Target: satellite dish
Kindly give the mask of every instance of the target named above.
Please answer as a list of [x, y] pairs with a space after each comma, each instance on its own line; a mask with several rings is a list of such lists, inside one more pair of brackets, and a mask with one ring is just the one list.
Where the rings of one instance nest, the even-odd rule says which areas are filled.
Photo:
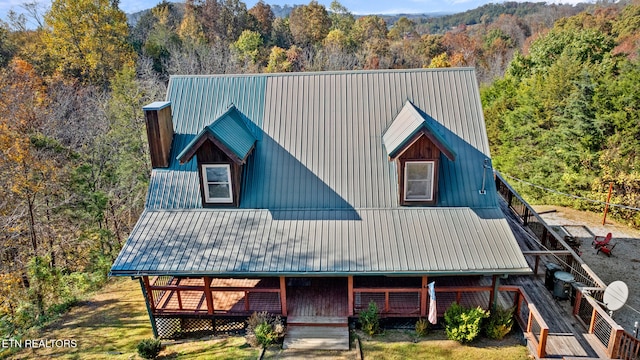
[[624, 305], [628, 298], [629, 291], [627, 285], [622, 281], [614, 281], [605, 289], [603, 298], [603, 302], [607, 308], [611, 311], [615, 311], [620, 309]]

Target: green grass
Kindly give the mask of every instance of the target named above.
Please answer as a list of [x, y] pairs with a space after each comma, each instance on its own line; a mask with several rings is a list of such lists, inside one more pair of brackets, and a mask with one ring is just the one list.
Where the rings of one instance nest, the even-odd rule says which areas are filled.
[[[81, 302], [69, 312], [45, 328], [33, 331], [23, 339], [74, 339], [77, 344], [77, 348], [49, 348], [13, 350], [11, 355], [6, 351], [0, 353], [0, 358], [19, 359], [49, 358], [68, 359], [141, 359], [137, 354], [136, 346], [143, 339], [153, 337], [150, 323], [139, 283], [128, 278], [111, 280], [104, 288], [86, 301]], [[255, 359], [259, 356], [259, 351], [248, 346], [243, 337], [221, 337], [179, 342], [163, 341], [165, 346], [158, 359]]]
[[415, 359], [443, 360], [448, 359], [471, 360], [525, 360], [530, 358], [527, 348], [519, 344], [517, 339], [513, 336], [509, 337], [502, 341], [481, 340], [467, 345], [463, 345], [451, 340], [447, 340], [442, 331], [435, 331], [424, 338], [415, 338], [411, 332], [401, 331], [387, 331], [383, 335], [372, 338], [361, 337], [361, 345], [364, 359], [396, 360]]

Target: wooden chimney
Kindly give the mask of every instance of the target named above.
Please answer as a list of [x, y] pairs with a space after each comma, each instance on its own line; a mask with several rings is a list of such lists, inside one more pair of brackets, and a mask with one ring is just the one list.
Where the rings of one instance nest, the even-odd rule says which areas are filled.
[[165, 168], [170, 166], [170, 154], [173, 136], [174, 135], [171, 111], [171, 106], [170, 102], [154, 102], [143, 107], [144, 111], [152, 168]]

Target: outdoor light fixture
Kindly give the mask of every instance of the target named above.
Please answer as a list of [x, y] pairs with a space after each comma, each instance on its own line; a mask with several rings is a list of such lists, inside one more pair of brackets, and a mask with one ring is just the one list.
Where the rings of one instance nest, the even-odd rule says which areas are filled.
[[490, 169], [489, 160], [490, 159], [484, 159], [483, 166], [483, 175], [482, 188], [479, 192], [479, 194], [484, 195], [486, 194], [485, 186], [486, 184], [486, 175], [487, 169]]

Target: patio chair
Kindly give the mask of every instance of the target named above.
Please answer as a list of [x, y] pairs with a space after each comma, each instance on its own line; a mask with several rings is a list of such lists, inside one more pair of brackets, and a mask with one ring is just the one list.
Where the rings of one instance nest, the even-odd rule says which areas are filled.
[[594, 241], [593, 239], [592, 245], [595, 249], [599, 249], [604, 246], [606, 246], [610, 242], [612, 237], [612, 233], [609, 233], [605, 236], [595, 236]]
[[611, 255], [612, 251], [615, 247], [618, 244], [616, 243], [614, 244], [607, 244], [597, 248], [596, 256], [599, 252], [602, 252], [608, 256], [609, 258]]

